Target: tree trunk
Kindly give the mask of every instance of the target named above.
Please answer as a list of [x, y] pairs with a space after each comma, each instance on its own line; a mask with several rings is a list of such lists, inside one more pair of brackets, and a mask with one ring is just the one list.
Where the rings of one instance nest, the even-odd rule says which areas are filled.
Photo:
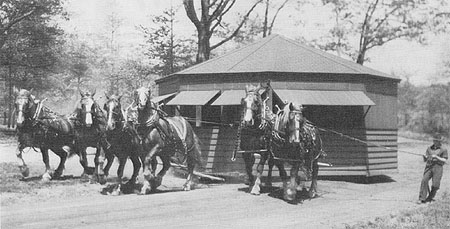
[[359, 51], [356, 62], [357, 63], [361, 65], [363, 65], [365, 60], [365, 52], [367, 52], [363, 49]]
[[210, 55], [210, 39], [209, 28], [202, 27], [201, 29], [198, 29], [198, 50], [196, 59], [196, 63], [200, 63], [205, 61], [209, 59]]

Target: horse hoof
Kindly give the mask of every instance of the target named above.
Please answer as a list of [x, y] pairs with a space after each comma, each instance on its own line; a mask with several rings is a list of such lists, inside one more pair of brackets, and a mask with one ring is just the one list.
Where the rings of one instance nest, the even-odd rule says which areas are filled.
[[106, 184], [106, 180], [107, 181], [105, 176], [103, 175], [98, 175], [98, 178], [97, 179], [99, 184], [103, 185]]
[[48, 182], [52, 179], [51, 175], [47, 172], [46, 173], [42, 175], [42, 181], [44, 182]]
[[309, 198], [312, 199], [317, 197], [317, 193], [315, 192], [309, 192]]
[[28, 177], [29, 175], [29, 168], [26, 166], [22, 167], [20, 167], [20, 170], [23, 177]]
[[56, 178], [61, 178], [62, 176], [62, 171], [55, 171], [52, 176], [54, 180]]
[[260, 189], [259, 185], [254, 185], [250, 193], [250, 194], [255, 195], [260, 195]]
[[121, 195], [122, 191], [121, 193], [121, 186], [120, 183], [117, 187], [117, 188], [114, 189], [111, 193], [112, 196], [116, 196]]
[[288, 188], [285, 192], [284, 199], [287, 201], [293, 201], [296, 197], [296, 190], [292, 188]]
[[194, 189], [194, 184], [189, 183], [184, 185], [183, 186], [183, 190], [186, 191], [190, 191]]

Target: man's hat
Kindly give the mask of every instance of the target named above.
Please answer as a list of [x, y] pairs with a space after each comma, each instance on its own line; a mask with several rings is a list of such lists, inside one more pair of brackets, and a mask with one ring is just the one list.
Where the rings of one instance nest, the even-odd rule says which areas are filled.
[[439, 134], [437, 134], [433, 136], [433, 141], [435, 141], [444, 142], [445, 140], [445, 138]]

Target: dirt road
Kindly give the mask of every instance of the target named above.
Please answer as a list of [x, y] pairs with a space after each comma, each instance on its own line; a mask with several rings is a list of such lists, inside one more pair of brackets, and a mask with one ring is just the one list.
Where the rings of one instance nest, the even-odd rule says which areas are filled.
[[[2, 193], [1, 224], [2, 228], [132, 228], [146, 227], [167, 228], [177, 227], [198, 228], [272, 228], [276, 227], [289, 228], [342, 228], [347, 224], [352, 225], [360, 221], [372, 220], [379, 216], [388, 216], [406, 209], [419, 207], [416, 203], [423, 165], [421, 157], [399, 152], [399, 173], [388, 177], [383, 177], [371, 184], [366, 184], [348, 181], [319, 180], [319, 189], [320, 197], [312, 200], [306, 200], [296, 205], [286, 203], [281, 198], [281, 192], [277, 188], [267, 189], [261, 196], [252, 196], [245, 192], [247, 187], [243, 184], [200, 184], [198, 189], [188, 192], [181, 191], [182, 180], [172, 177], [165, 179], [160, 192], [143, 196], [133, 194], [118, 196], [107, 196], [99, 194], [102, 186], [96, 184], [78, 183], [67, 185], [51, 185], [31, 195], [23, 196], [13, 193]], [[430, 142], [409, 141], [400, 139], [399, 150], [422, 154]], [[441, 189], [437, 195], [450, 190], [449, 171], [446, 165]], [[77, 159], [73, 158], [69, 160], [65, 174], [77, 174]], [[9, 146], [1, 145], [2, 155], [14, 153]], [[11, 157], [2, 156], [2, 161], [8, 161]], [[43, 166], [40, 162], [35, 164], [39, 170]], [[275, 183], [276, 187], [281, 187], [281, 183]], [[56, 184], [63, 181], [51, 181]], [[9, 201], [16, 197], [15, 201]]]

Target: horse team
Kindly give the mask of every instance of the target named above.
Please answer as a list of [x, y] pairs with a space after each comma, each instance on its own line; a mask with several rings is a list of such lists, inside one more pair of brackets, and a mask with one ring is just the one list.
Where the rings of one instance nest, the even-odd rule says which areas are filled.
[[[17, 90], [15, 104], [18, 135], [18, 150], [16, 154], [19, 161], [19, 167], [24, 177], [29, 176], [29, 170], [22, 157], [25, 147], [39, 148], [46, 168], [41, 178], [46, 181], [62, 176], [67, 156], [78, 154], [83, 170], [82, 178], [92, 174], [92, 178], [101, 184], [105, 184], [112, 163], [117, 156], [119, 163], [117, 174], [118, 180], [117, 193], [120, 190], [125, 163], [129, 158], [133, 165], [133, 175], [125, 185], [135, 185], [141, 168], [144, 179], [139, 194], [147, 194], [161, 185], [162, 179], [172, 164], [185, 164], [188, 174], [183, 190], [191, 190], [193, 184], [194, 169], [201, 165], [200, 147], [198, 138], [189, 122], [181, 116], [169, 116], [161, 110], [158, 104], [152, 102], [150, 89], [143, 87], [134, 91], [133, 103], [125, 109], [121, 105], [121, 96], [106, 96], [107, 100], [102, 109], [94, 99], [95, 92], [80, 92], [81, 98], [75, 111], [68, 116], [59, 115], [44, 105], [44, 101], [36, 100], [30, 91], [23, 89]], [[233, 161], [237, 152], [242, 153], [249, 182], [249, 192], [256, 195], [260, 194], [261, 178], [265, 162], [269, 160], [269, 184], [273, 165], [277, 165], [283, 183], [284, 199], [288, 201], [295, 201], [298, 188], [298, 174], [301, 170], [311, 181], [309, 195], [312, 199], [316, 194], [318, 170], [318, 159], [324, 156], [319, 130], [302, 116], [302, 106], [286, 103], [283, 109], [273, 112], [266, 103], [271, 85], [263, 86], [247, 85], [245, 89], [246, 95], [242, 100], [242, 114], [238, 130], [236, 149], [233, 153]], [[56, 170], [52, 171], [49, 164], [49, 149], [61, 158]], [[87, 146], [96, 148], [94, 163], [95, 167], [88, 167], [86, 152]], [[252, 168], [255, 162], [255, 154], [261, 154], [254, 177]], [[290, 180], [284, 168], [285, 164], [291, 164]], [[156, 174], [158, 163], [157, 156], [162, 163], [162, 168]]]

